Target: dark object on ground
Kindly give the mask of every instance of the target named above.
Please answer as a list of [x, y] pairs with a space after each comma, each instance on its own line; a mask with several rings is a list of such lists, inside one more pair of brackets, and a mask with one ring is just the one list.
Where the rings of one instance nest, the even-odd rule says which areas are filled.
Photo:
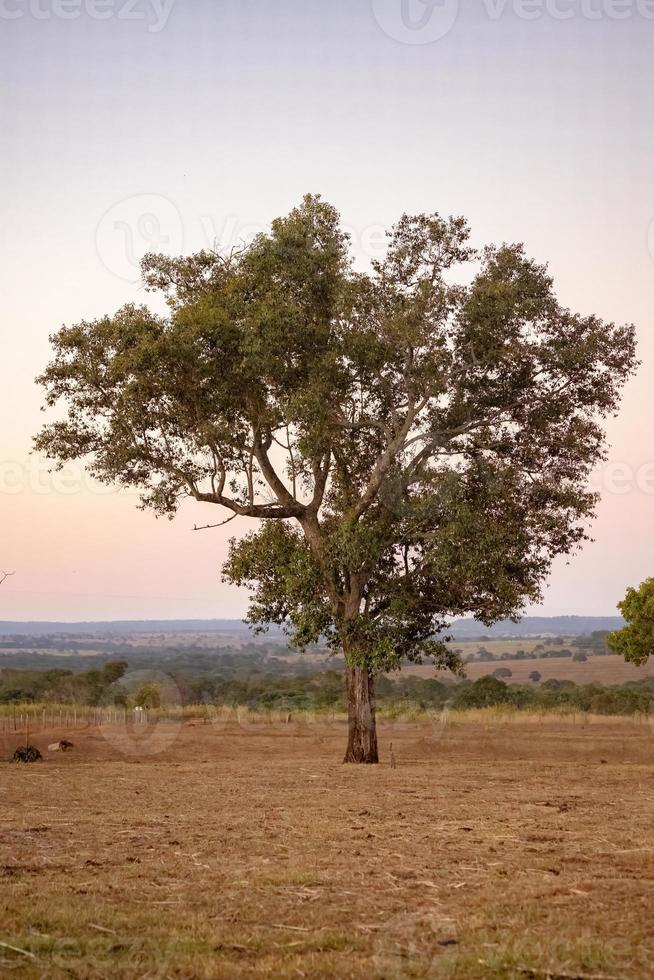
[[43, 760], [41, 753], [34, 745], [25, 745], [17, 748], [13, 756], [13, 762], [19, 762], [27, 764]]
[[59, 751], [66, 752], [75, 747], [73, 743], [66, 739], [62, 739], [57, 742], [53, 743], [48, 746], [48, 751], [53, 752], [57, 752]]

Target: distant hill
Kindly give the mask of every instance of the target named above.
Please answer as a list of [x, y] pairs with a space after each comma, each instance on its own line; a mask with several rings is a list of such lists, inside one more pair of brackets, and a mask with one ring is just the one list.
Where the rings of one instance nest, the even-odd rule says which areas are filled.
[[472, 619], [456, 620], [451, 627], [453, 636], [457, 639], [479, 638], [484, 637], [496, 638], [540, 635], [567, 636], [585, 635], [598, 631], [610, 631], [620, 629], [624, 624], [624, 620], [619, 616], [601, 617], [569, 616], [550, 617], [526, 617], [516, 623], [509, 620], [502, 621], [489, 628]]
[[[0, 635], [25, 636], [51, 635], [55, 634], [84, 635], [175, 633], [204, 633], [237, 634], [249, 633], [249, 627], [239, 619], [198, 620], [145, 620], [65, 623], [61, 622], [22, 622], [0, 621]], [[570, 636], [589, 634], [593, 632], [619, 629], [625, 622], [619, 617], [562, 616], [558, 617], [526, 617], [516, 624], [507, 619], [489, 628], [472, 619], [456, 620], [452, 626], [452, 634], [457, 639], [481, 638], [485, 637], [494, 638], [541, 635]], [[278, 627], [271, 627], [271, 635], [280, 634]]]
[[232, 634], [250, 632], [248, 625], [241, 620], [218, 619], [212, 620], [151, 620], [88, 622], [48, 622], [44, 621], [22, 622], [0, 621], [0, 635], [50, 635], [54, 634], [87, 635], [127, 634], [142, 633], [204, 633], [211, 632]]

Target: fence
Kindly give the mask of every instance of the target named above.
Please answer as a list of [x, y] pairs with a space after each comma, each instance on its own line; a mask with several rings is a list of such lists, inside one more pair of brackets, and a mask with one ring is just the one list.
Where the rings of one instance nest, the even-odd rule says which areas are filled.
[[78, 706], [22, 706], [0, 707], [0, 735], [54, 730], [59, 731], [69, 731], [109, 725], [149, 724], [149, 712], [144, 709], [105, 708]]

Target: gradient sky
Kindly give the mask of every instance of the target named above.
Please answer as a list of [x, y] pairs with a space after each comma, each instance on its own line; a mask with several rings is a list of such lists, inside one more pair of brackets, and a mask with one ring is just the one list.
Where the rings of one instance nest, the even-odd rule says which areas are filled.
[[194, 535], [193, 522], [215, 519], [214, 510], [187, 504], [172, 524], [137, 510], [133, 497], [93, 487], [78, 469], [65, 481], [49, 478], [44, 463], [29, 454], [31, 437], [41, 424], [41, 394], [32, 381], [48, 360], [48, 335], [60, 325], [112, 312], [126, 301], [146, 299], [136, 280], [135, 259], [152, 247], [185, 251], [246, 236], [291, 208], [306, 191], [320, 192], [340, 209], [362, 264], [378, 249], [379, 231], [406, 210], [466, 214], [476, 243], [524, 240], [531, 256], [550, 263], [561, 301], [579, 312], [638, 324], [642, 369], [627, 389], [620, 418], [610, 423], [611, 463], [595, 476], [603, 495], [592, 543], [570, 562], [555, 565], [542, 613], [611, 614], [627, 586], [653, 574], [654, 508], [654, 341], [652, 337], [654, 274], [654, 1], [618, 0], [460, 0], [271, 0], [4, 0], [0, 0], [0, 75], [2, 79], [0, 185], [2, 212], [0, 316], [0, 567], [17, 572], [0, 590], [0, 619], [90, 619], [242, 615], [247, 594], [220, 584], [219, 570], [227, 539], [247, 524]]

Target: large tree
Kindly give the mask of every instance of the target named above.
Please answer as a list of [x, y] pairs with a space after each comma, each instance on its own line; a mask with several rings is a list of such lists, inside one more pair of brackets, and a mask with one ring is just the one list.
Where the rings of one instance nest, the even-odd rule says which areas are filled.
[[42, 430], [35, 444], [60, 463], [84, 457], [97, 479], [141, 488], [143, 505], [172, 516], [184, 496], [218, 506], [230, 516], [258, 519], [259, 529], [232, 543], [223, 576], [252, 590], [251, 622], [282, 624], [299, 647], [320, 640], [344, 652], [349, 715], [348, 762], [378, 762], [373, 676], [423, 658], [457, 669], [459, 660], [439, 637], [450, 617], [470, 613], [486, 624], [519, 613], [525, 603], [537, 600], [554, 556], [572, 552], [586, 536], [595, 501], [586, 479], [604, 452], [603, 419], [617, 410], [621, 386], [635, 366], [634, 329], [571, 313], [557, 302], [547, 269], [527, 258], [521, 245], [471, 249], [465, 220], [434, 215], [403, 216], [389, 232], [387, 253], [366, 272], [354, 270], [337, 211], [319, 198], [311, 196], [249, 245], [227, 255], [205, 251], [183, 259], [151, 255], [142, 262], [145, 285], [166, 295], [167, 316], [130, 304], [112, 316], [63, 328], [52, 338], [54, 357], [41, 378], [50, 407], [63, 400], [68, 413]]

